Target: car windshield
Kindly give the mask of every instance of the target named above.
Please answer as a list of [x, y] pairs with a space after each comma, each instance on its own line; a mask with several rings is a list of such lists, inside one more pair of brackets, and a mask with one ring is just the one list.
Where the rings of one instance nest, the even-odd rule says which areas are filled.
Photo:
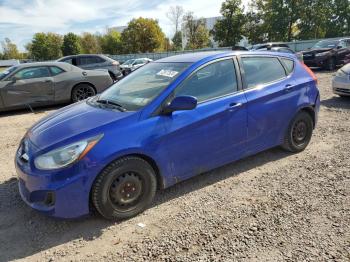
[[338, 45], [338, 41], [326, 40], [322, 40], [324, 41], [320, 41], [313, 46], [313, 49], [322, 48], [334, 48]]
[[8, 68], [2, 72], [0, 72], [0, 80], [4, 79], [4, 78], [13, 72], [18, 68], [17, 66], [13, 66], [13, 67]]
[[189, 63], [160, 63], [152, 62], [137, 70], [122, 80], [112, 86], [100, 95], [99, 100], [109, 101], [120, 105], [128, 111], [136, 111], [150, 103], [157, 96], [191, 64]]
[[130, 65], [136, 60], [132, 59], [129, 59], [131, 60], [128, 60], [121, 65]]

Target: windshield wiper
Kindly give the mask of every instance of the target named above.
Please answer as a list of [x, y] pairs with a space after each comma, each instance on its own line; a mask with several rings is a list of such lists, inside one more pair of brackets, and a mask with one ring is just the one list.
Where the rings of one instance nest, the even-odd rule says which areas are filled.
[[96, 102], [101, 104], [110, 105], [115, 107], [122, 112], [128, 111], [123, 107], [123, 106], [111, 100], [105, 99], [98, 99]]

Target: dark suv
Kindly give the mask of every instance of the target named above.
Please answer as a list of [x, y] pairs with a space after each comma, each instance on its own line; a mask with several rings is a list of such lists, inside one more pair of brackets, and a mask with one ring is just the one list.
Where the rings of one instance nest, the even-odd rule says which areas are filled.
[[119, 80], [123, 77], [121, 71], [119, 62], [108, 57], [104, 55], [101, 55], [90, 54], [86, 55], [77, 55], [67, 56], [59, 59], [58, 62], [65, 62], [74, 65], [83, 69], [89, 70], [104, 69], [108, 71], [111, 77], [114, 81]]
[[324, 68], [330, 70], [335, 70], [337, 65], [344, 64], [344, 59], [345, 61], [346, 56], [350, 54], [350, 38], [343, 38], [345, 39], [327, 40], [322, 40], [317, 43], [309, 50], [302, 52], [303, 56], [303, 60], [306, 65], [310, 67], [319, 67]]

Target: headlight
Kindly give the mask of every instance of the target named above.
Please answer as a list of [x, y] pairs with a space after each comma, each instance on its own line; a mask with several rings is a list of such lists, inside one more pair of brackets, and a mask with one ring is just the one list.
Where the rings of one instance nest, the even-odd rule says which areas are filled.
[[328, 52], [324, 52], [320, 53], [316, 53], [315, 56], [318, 57], [322, 56], [326, 56], [330, 53]]
[[57, 149], [49, 152], [43, 155], [37, 157], [34, 161], [36, 168], [43, 170], [50, 170], [62, 168], [67, 166], [83, 158], [97, 143], [102, 137], [102, 135], [77, 142]]

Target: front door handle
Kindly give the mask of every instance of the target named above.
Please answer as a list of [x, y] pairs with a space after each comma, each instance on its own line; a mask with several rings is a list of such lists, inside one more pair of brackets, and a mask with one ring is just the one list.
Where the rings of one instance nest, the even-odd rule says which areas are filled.
[[54, 81], [50, 80], [45, 80], [46, 83], [52, 83]]
[[288, 83], [285, 87], [286, 92], [288, 92], [292, 91], [293, 87], [293, 85], [289, 84]]

